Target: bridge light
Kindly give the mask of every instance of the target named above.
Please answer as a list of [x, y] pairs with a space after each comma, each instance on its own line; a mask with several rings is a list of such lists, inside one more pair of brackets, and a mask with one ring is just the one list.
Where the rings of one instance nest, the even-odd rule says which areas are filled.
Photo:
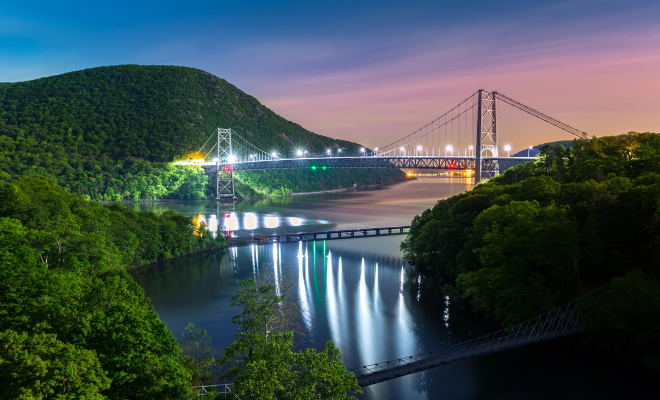
[[327, 166], [322, 166], [322, 168], [321, 166], [322, 170], [326, 170], [327, 168]]
[[507, 145], [504, 146], [504, 150], [507, 151], [507, 157], [511, 156], [510, 155], [511, 146], [507, 144]]
[[311, 167], [312, 170], [316, 170], [317, 168], [318, 167], [314, 165], [312, 166]]
[[300, 158], [303, 154], [303, 151], [301, 150], [297, 150], [296, 153]]
[[456, 167], [455, 162], [454, 164], [453, 162], [449, 164], [449, 168], [451, 169], [455, 169]]
[[363, 156], [365, 152], [365, 148], [363, 147], [361, 149], [360, 147], [360, 152], [361, 152]]
[[231, 154], [227, 157], [227, 162], [230, 164], [235, 163], [237, 161], [237, 157], [235, 155]]
[[277, 157], [277, 153], [276, 152], [272, 152], [271, 155], [271, 157], [276, 158]]
[[230, 165], [225, 165], [223, 169], [224, 171], [229, 172], [233, 169], [232, 168]]

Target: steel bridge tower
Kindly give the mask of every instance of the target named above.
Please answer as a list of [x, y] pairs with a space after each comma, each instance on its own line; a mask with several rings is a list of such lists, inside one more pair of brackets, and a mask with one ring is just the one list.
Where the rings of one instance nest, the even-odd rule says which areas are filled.
[[232, 149], [232, 129], [227, 129], [217, 128], [217, 147], [216, 170], [216, 199], [225, 199], [229, 198], [233, 199], [235, 197], [233, 171], [231, 164], [235, 161]]
[[475, 183], [491, 178], [499, 173], [499, 163], [495, 160], [485, 161], [482, 157], [487, 156], [494, 158], [498, 158], [497, 133], [497, 120], [496, 105], [497, 92], [488, 93], [481, 88], [478, 92], [478, 97], [477, 106], [478, 106], [476, 138], [476, 144]]

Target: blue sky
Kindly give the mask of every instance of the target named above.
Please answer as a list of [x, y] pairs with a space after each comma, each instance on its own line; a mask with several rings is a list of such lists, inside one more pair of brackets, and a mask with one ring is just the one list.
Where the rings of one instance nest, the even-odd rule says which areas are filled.
[[[660, 0], [496, 1], [346, 1], [320, 2], [288, 1], [173, 1], [53, 2], [25, 0], [0, 4], [0, 82], [17, 82], [96, 66], [126, 64], [162, 64], [194, 67], [213, 73], [259, 99], [276, 112], [316, 132], [329, 136], [358, 140], [372, 147], [406, 134], [422, 126], [480, 88], [498, 91], [597, 136], [623, 133], [629, 130], [660, 131], [656, 94], [660, 88]], [[531, 130], [544, 132], [538, 136], [555, 140], [566, 135], [512, 112], [501, 119], [515, 149], [540, 142], [524, 135]]]

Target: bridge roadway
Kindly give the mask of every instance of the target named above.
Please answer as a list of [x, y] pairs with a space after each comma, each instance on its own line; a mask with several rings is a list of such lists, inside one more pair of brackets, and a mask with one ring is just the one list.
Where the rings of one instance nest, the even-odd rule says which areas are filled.
[[[287, 169], [336, 168], [381, 168], [455, 170], [475, 169], [476, 163], [476, 157], [430, 156], [405, 156], [393, 157], [377, 156], [373, 157], [365, 156], [363, 157], [323, 157], [265, 160], [253, 161], [241, 160], [230, 165], [233, 171], [261, 170], [272, 169]], [[482, 157], [482, 168], [493, 170], [502, 171], [514, 166], [536, 159], [535, 157], [500, 157], [494, 158]], [[211, 162], [197, 163], [178, 162], [179, 165], [199, 165], [203, 167], [209, 172], [216, 172], [216, 164]], [[223, 168], [226, 164], [220, 164]]]
[[255, 235], [235, 236], [227, 237], [228, 246], [237, 246], [257, 243], [262, 244], [276, 242], [293, 242], [309, 240], [311, 241], [320, 240], [330, 240], [367, 237], [397, 235], [405, 234], [411, 226], [390, 226], [386, 227], [377, 227], [350, 229], [332, 230], [312, 232], [304, 232], [288, 233], [265, 235]]

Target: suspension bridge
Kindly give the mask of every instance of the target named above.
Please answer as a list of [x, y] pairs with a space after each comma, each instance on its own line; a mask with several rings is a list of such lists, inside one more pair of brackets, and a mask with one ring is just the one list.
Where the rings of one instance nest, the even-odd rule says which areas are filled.
[[[476, 183], [488, 179], [509, 168], [534, 159], [534, 157], [509, 157], [510, 146], [505, 145], [502, 149], [508, 153], [506, 157], [500, 156], [500, 148], [498, 126], [498, 104], [504, 103], [526, 113], [579, 138], [588, 138], [586, 133], [498, 92], [490, 92], [480, 89], [454, 107], [423, 127], [387, 145], [367, 151], [364, 147], [355, 155], [342, 154], [339, 148], [335, 154], [329, 149], [323, 154], [312, 154], [299, 148], [292, 158], [281, 157], [279, 153], [262, 150], [230, 129], [218, 128], [201, 148], [198, 154], [205, 154], [203, 159], [178, 162], [179, 165], [202, 165], [208, 172], [216, 174], [217, 199], [234, 197], [234, 171], [304, 168], [312, 169], [345, 168], [385, 168], [451, 170], [473, 170]], [[212, 138], [217, 138], [209, 151], [203, 152]], [[215, 149], [215, 153], [210, 162], [206, 161]]]

